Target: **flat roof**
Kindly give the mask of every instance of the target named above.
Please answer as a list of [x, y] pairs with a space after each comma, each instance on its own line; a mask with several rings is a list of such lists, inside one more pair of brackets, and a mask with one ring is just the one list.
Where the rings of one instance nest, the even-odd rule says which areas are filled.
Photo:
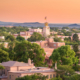
[[55, 72], [55, 70], [50, 68], [41, 67], [37, 67], [33, 69], [30, 69], [22, 71], [10, 71], [8, 72], [17, 73], [24, 73], [22, 74], [26, 73], [28, 74], [31, 73], [40, 73], [51, 72]]

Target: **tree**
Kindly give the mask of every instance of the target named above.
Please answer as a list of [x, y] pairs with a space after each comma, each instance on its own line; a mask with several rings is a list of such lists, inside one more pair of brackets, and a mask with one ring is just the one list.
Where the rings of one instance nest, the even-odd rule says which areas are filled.
[[74, 56], [76, 55], [74, 51], [72, 50], [71, 49], [69, 45], [65, 45], [67, 46], [62, 46], [54, 50], [51, 56], [50, 55], [50, 60], [51, 58], [53, 62], [56, 63], [57, 61], [58, 64], [67, 65], [72, 65], [77, 62], [78, 59], [76, 59], [78, 58]]
[[61, 79], [59, 75], [58, 77], [56, 77], [49, 80], [62, 80], [62, 77]]
[[25, 62], [29, 61], [28, 60], [29, 57], [32, 61], [33, 59], [33, 61], [36, 67], [37, 66], [42, 66], [44, 64], [45, 54], [44, 50], [37, 44], [36, 43], [32, 43], [27, 41], [23, 41], [23, 42], [16, 43], [14, 50], [16, 53], [16, 60]]
[[29, 75], [19, 78], [15, 79], [17, 80], [46, 80], [47, 78], [47, 76], [43, 76], [42, 74], [38, 73], [37, 74], [31, 75], [27, 76]]
[[6, 38], [6, 40], [15, 41], [15, 37], [12, 35], [8, 35]]
[[0, 66], [0, 70], [5, 69], [5, 67], [1, 65]]
[[74, 69], [73, 71], [72, 66], [68, 65], [60, 65], [58, 66], [58, 70], [56, 70], [56, 71], [58, 75], [63, 75], [61, 76], [66, 75], [70, 75], [74, 74]]
[[1, 55], [0, 59], [0, 63], [3, 62], [11, 60], [9, 58], [9, 53], [1, 49], [0, 50], [0, 57]]
[[64, 76], [65, 80], [80, 80], [80, 75], [78, 74], [74, 74], [70, 76]]
[[71, 41], [71, 38], [69, 36], [68, 38], [64, 38], [64, 41], [69, 42]]
[[36, 32], [35, 31], [29, 39], [28, 37], [28, 41], [36, 41], [45, 40], [45, 38], [40, 34]]
[[54, 40], [56, 42], [62, 42], [61, 38], [55, 37]]
[[72, 46], [74, 51], [77, 52], [79, 51], [78, 45], [79, 46], [78, 44], [75, 44]]
[[17, 36], [16, 40], [19, 41], [24, 41], [26, 39], [24, 37], [18, 36]]
[[75, 42], [79, 41], [78, 35], [76, 34], [74, 34], [73, 37], [73, 41], [77, 41]]

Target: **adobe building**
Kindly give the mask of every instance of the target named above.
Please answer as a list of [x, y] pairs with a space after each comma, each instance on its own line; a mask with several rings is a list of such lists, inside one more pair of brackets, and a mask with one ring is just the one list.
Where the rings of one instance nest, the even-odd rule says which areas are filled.
[[38, 28], [36, 29], [32, 29], [30, 27], [28, 32], [32, 35], [34, 32], [37, 32], [41, 34], [42, 34], [42, 29]]
[[13, 35], [16, 39], [18, 35], [19, 36], [20, 35], [20, 36], [25, 38], [25, 40], [26, 40], [31, 37], [30, 33], [26, 31], [22, 32], [20, 32], [20, 34], [13, 34]]
[[49, 58], [52, 54], [53, 50], [58, 48], [62, 46], [65, 46], [65, 43], [63, 42], [55, 42], [54, 43], [53, 38], [46, 38], [46, 40], [45, 41], [41, 41], [31, 42], [32, 43], [36, 43], [41, 46], [44, 50], [46, 54], [45, 57], [45, 61], [47, 61], [48, 65], [52, 65], [52, 61], [49, 60]]
[[46, 76], [48, 76], [48, 79], [55, 77], [56, 77], [56, 73], [55, 70], [47, 67], [35, 67], [33, 64], [33, 62], [32, 64], [30, 59], [28, 59], [28, 63], [26, 63], [14, 61], [2, 62], [1, 65], [2, 65], [6, 68], [5, 69], [0, 71], [0, 80], [15, 80], [16, 78], [23, 77], [27, 75], [31, 75], [36, 73], [40, 73]]
[[25, 38], [25, 40], [26, 40], [31, 37], [30, 33], [26, 31], [24, 32], [20, 32], [20, 36]]

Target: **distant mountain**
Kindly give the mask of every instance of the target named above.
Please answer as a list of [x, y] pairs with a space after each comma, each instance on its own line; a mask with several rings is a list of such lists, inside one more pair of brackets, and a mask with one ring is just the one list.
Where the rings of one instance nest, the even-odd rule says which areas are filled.
[[[22, 23], [10, 22], [6, 22], [0, 21], [0, 27], [3, 26], [21, 26], [34, 27], [44, 27], [44, 23], [34, 22], [28, 22]], [[49, 26], [52, 27], [80, 27], [80, 25], [76, 24], [57, 24], [49, 23]]]
[[80, 26], [80, 25], [76, 24], [71, 24], [68, 26]]

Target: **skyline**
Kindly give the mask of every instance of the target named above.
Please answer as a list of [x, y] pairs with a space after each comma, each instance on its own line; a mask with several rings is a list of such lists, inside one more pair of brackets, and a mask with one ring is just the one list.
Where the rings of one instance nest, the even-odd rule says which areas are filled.
[[13, 22], [21, 22], [19, 23], [28, 22], [37, 22], [44, 23], [45, 21], [45, 16], [47, 16], [47, 21], [50, 23], [80, 23], [80, 0], [69, 0], [71, 1], [67, 0], [34, 0], [34, 3], [33, 0], [0, 0], [0, 21]]

